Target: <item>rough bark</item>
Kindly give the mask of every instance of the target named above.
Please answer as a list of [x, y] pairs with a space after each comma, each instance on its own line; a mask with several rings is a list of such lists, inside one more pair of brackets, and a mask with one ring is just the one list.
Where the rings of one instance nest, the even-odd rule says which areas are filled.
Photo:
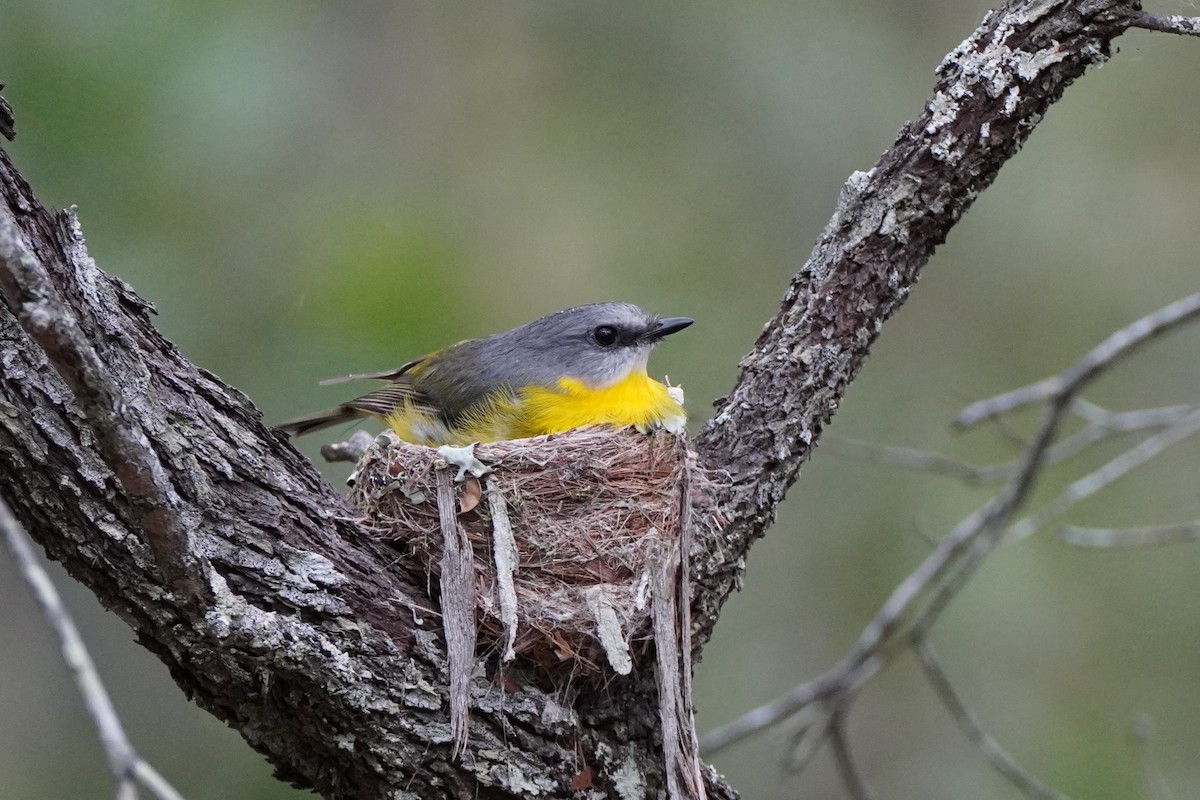
[[723, 534], [695, 564], [697, 643], [706, 641], [725, 599], [739, 585], [746, 551], [772, 522], [777, 508], [865, 360], [884, 323], [905, 300], [933, 252], [977, 196], [991, 184], [1003, 164], [1016, 153], [1050, 107], [1084, 70], [1109, 58], [1112, 39], [1124, 31], [1140, 9], [1140, 3], [1105, 0], [1054, 2], [1014, 2], [989, 13], [980, 27], [937, 67], [938, 80], [922, 114], [902, 128], [894, 144], [868, 172], [855, 172], [845, 184], [836, 210], [809, 257], [785, 293], [780, 310], [742, 361], [738, 381], [694, 443], [706, 467], [729, 471], [733, 485], [721, 508], [730, 522]]
[[[286, 776], [330, 798], [570, 796], [572, 776], [590, 768], [593, 784], [577, 797], [643, 797], [663, 791], [654, 680], [642, 669], [596, 693], [583, 689], [566, 702], [525, 685], [506, 692], [477, 678], [468, 751], [461, 762], [452, 760], [446, 696], [446, 653], [422, 574], [361, 533], [341, 497], [287, 441], [267, 427], [249, 399], [186, 360], [152, 325], [152, 308], [122, 282], [99, 271], [87, 255], [73, 213], [45, 211], [8, 159], [0, 153], [0, 271], [5, 302], [0, 309], [0, 491], [41, 546], [131, 626], [196, 702], [233, 726]], [[728, 521], [723, 534], [696, 543], [692, 573], [697, 582], [693, 616], [701, 646], [740, 576], [748, 546], [761, 536], [888, 317], [903, 302], [935, 247], [1074, 79], [1103, 59], [1138, 7], [1134, 2], [1016, 2], [990, 15], [977, 32], [944, 60], [932, 99], [872, 170], [852, 176], [824, 233], [743, 365], [739, 381], [695, 443], [705, 467], [729, 472], [732, 487], [712, 511]], [[25, 258], [46, 273], [42, 294], [13, 277]], [[62, 332], [77, 332], [92, 352], [75, 353], [71, 339], [53, 344]], [[131, 465], [122, 454], [130, 442], [143, 446], [144, 463]], [[710, 796], [734, 797], [733, 791], [710, 773]], [[88, 377], [87, 363], [105, 374]]]

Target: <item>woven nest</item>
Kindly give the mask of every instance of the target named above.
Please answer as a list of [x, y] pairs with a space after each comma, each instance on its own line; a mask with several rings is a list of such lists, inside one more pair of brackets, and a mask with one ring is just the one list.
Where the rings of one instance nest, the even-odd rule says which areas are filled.
[[[706, 507], [712, 484], [697, 468], [683, 438], [661, 433], [646, 435], [630, 430], [595, 427], [529, 439], [476, 445], [474, 455], [492, 471], [481, 479], [469, 477], [454, 484], [454, 514], [471, 547], [478, 643], [510, 660], [515, 656], [554, 673], [566, 668], [574, 674], [603, 673], [605, 663], [616, 672], [627, 672], [634, 643], [650, 635], [652, 588], [665, 563], [678, 562], [682, 513], [689, 513], [692, 538], [699, 536], [700, 517], [689, 510]], [[441, 577], [446, 544], [438, 500], [439, 471], [458, 472], [433, 450], [381, 436], [360, 461], [351, 500], [367, 516], [367, 525], [383, 538], [401, 542], [431, 576]], [[516, 603], [515, 627], [504, 609], [504, 564], [497, 571], [496, 518], [507, 513], [516, 547], [515, 570], [510, 570]]]

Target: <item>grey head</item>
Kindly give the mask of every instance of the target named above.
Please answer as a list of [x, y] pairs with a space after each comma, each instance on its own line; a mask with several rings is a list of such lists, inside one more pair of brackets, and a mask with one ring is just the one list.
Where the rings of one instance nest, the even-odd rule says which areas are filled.
[[623, 379], [634, 369], [644, 370], [653, 347], [664, 337], [691, 325], [693, 320], [681, 317], [663, 318], [628, 303], [599, 303], [564, 309], [506, 332], [478, 340], [478, 359], [487, 375], [482, 377], [486, 383], [532, 384], [551, 385], [560, 377], [574, 378], [593, 388], [602, 388]]
[[500, 392], [515, 396], [527, 386], [554, 387], [562, 377], [574, 379], [593, 389], [607, 388], [637, 370], [644, 371], [651, 351], [662, 338], [693, 324], [691, 318], [661, 318], [629, 303], [601, 303], [565, 309], [500, 334], [463, 341], [387, 372], [353, 376], [387, 379], [391, 384], [340, 406], [337, 410], [284, 424], [287, 430], [298, 433], [363, 413], [386, 416], [398, 408], [411, 405], [437, 415], [445, 426], [452, 429], [466, 416], [477, 412]]

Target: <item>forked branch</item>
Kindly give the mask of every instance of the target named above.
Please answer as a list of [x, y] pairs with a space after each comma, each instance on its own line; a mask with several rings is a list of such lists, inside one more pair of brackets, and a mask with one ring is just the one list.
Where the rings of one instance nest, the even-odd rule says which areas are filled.
[[[504, 798], [569, 792], [571, 774], [607, 776], [630, 765], [653, 791], [663, 784], [653, 723], [631, 740], [622, 712], [644, 702], [647, 683], [633, 681], [607, 699], [582, 695], [572, 709], [529, 686], [507, 699], [487, 690], [466, 736], [473, 767], [455, 764], [445, 705], [446, 648], [439, 632], [423, 627], [428, 599], [420, 577], [364, 535], [338, 493], [265, 425], [249, 400], [188, 361], [152, 326], [149, 305], [90, 263], [73, 217], [49, 213], [0, 152], [0, 269], [6, 306], [0, 308], [0, 339], [6, 358], [1, 400], [19, 413], [22, 426], [0, 426], [0, 485], [33, 538], [133, 626], [196, 701], [240, 731], [287, 777], [332, 796], [420, 795]], [[709, 511], [729, 524], [719, 534], [698, 537], [693, 555], [695, 651], [706, 641], [754, 540], [762, 535], [886, 321], [905, 300], [934, 250], [1073, 81], [1110, 56], [1112, 40], [1142, 17], [1137, 0], [1025, 0], [996, 10], [941, 63], [932, 96], [873, 168], [852, 174], [810, 257], [785, 292], [780, 309], [744, 361], [738, 381], [696, 441], [702, 467], [729, 476], [729, 490]], [[930, 557], [927, 590], [906, 582], [843, 666], [805, 691], [822, 703], [826, 730], [840, 726], [839, 703], [925, 630], [994, 541], [1031, 480], [1072, 391], [1069, 386], [1052, 403], [1042, 439], [1011, 475], [1001, 498], [962, 524]], [[731, 788], [706, 776], [710, 797], [732, 797]]]

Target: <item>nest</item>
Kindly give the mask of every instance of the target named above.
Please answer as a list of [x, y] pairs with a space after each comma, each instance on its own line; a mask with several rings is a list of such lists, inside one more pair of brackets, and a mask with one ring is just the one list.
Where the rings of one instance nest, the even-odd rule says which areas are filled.
[[[468, 543], [466, 580], [473, 584], [477, 641], [507, 661], [517, 657], [547, 671], [580, 674], [630, 671], [636, 643], [650, 636], [654, 585], [679, 562], [680, 534], [686, 522], [695, 537], [700, 519], [692, 517], [693, 498], [711, 495], [710, 481], [696, 466], [683, 438], [660, 432], [650, 435], [602, 426], [534, 438], [476, 445], [474, 455], [491, 471], [481, 478], [469, 477], [452, 485], [457, 529]], [[366, 513], [368, 526], [380, 537], [400, 542], [447, 591], [444, 576], [448, 540], [438, 501], [439, 481], [445, 494], [452, 489], [445, 459], [435, 450], [380, 437], [359, 464], [351, 501]], [[504, 555], [505, 541], [515, 544], [515, 552]]]

